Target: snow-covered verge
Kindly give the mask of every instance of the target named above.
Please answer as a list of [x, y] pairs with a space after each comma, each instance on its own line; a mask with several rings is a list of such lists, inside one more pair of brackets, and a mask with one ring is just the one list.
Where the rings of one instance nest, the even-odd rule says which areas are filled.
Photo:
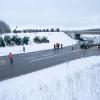
[[[26, 50], [26, 54], [28, 52], [40, 51], [41, 50], [52, 49], [54, 44], [54, 43], [58, 43], [56, 42], [64, 44], [62, 45], [64, 46], [68, 46], [73, 44], [77, 44], [75, 43], [78, 41], [74, 40], [68, 36], [63, 32], [42, 32], [40, 33], [18, 33], [20, 34], [16, 33], [18, 34], [13, 33], [15, 34], [12, 33], [1, 35], [3, 37], [6, 35], [11, 35], [9, 36], [18, 35], [20, 37], [29, 36], [30, 38], [29, 45], [25, 45]], [[1, 48], [0, 46], [0, 56], [8, 55], [10, 51], [11, 52], [13, 52], [11, 53], [16, 54], [23, 53], [23, 46], [13, 46], [11, 47], [5, 47]], [[47, 36], [50, 42], [51, 43], [45, 43], [39, 44], [33, 43], [33, 38], [36, 36], [41, 36], [39, 37], [46, 36]]]
[[0, 82], [0, 100], [100, 100], [100, 56], [92, 56], [94, 57], [85, 58], [71, 61], [66, 63], [51, 67], [51, 68], [44, 69], [40, 71], [35, 72], [18, 77], [3, 81]]

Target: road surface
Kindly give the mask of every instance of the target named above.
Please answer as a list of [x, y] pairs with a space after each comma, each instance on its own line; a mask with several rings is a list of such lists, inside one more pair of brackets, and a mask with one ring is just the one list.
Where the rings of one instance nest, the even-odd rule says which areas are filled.
[[0, 57], [0, 81], [11, 78], [26, 74], [27, 73], [28, 73], [40, 70], [45, 68], [52, 67], [55, 65], [66, 62], [71, 60], [78, 59], [85, 57], [97, 55], [100, 55], [100, 49], [99, 49], [96, 47], [88, 49], [80, 49], [79, 46], [75, 45], [74, 48], [73, 52], [71, 46], [65, 47], [62, 49], [57, 49], [53, 50], [55, 49], [46, 50], [30, 53], [26, 53], [15, 55], [13, 55], [14, 62], [12, 65], [9, 61], [8, 57], [6, 56]]

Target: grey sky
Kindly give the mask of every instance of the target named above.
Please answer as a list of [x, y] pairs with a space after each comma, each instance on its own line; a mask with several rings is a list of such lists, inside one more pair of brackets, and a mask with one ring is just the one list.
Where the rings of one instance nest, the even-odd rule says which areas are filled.
[[100, 0], [0, 0], [0, 19], [1, 19], [7, 22], [8, 24], [13, 25], [25, 25], [29, 24], [36, 25], [44, 25], [42, 26], [48, 25], [52, 25], [68, 27], [72, 27], [91, 26], [95, 26], [100, 27], [100, 23], [99, 25], [100, 19]]

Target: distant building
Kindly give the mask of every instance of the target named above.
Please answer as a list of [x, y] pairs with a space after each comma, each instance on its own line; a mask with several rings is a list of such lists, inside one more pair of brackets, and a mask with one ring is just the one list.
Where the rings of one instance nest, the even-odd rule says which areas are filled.
[[0, 34], [7, 33], [11, 33], [11, 30], [8, 24], [7, 25], [4, 21], [0, 20]]

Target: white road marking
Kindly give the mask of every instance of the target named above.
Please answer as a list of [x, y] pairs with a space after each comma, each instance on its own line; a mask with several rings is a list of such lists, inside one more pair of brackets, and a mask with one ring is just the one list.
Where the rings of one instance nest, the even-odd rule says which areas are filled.
[[45, 51], [36, 51], [32, 52], [25, 52], [24, 54], [24, 51], [21, 55], [20, 53], [19, 56], [23, 56], [28, 55], [28, 56], [34, 54], [38, 54], [43, 52]]
[[30, 60], [38, 57], [28, 57], [30, 58], [25, 58], [26, 60]]
[[[39, 57], [28, 57], [30, 58], [26, 58], [24, 59], [29, 60], [34, 59]], [[55, 53], [48, 53], [50, 54], [42, 55], [43, 56], [48, 56], [53, 54]]]
[[[38, 61], [39, 60], [46, 59], [58, 56], [65, 54], [72, 53], [73, 52], [84, 51], [85, 50], [85, 51], [89, 49], [78, 49], [79, 50], [68, 52], [64, 51], [64, 53], [62, 50], [63, 53], [55, 55], [54, 56], [54, 51], [53, 53], [49, 53], [45, 55], [41, 55], [42, 57], [43, 58], [34, 57], [24, 58], [27, 60], [32, 60], [30, 62]], [[89, 50], [96, 50], [98, 48], [92, 48]], [[38, 52], [36, 54], [40, 53], [42, 52]], [[30, 53], [28, 56], [31, 55]], [[52, 55], [53, 54], [53, 56], [49, 56]], [[45, 57], [48, 56], [50, 57]], [[37, 58], [38, 58], [38, 59], [37, 60]], [[33, 59], [34, 59], [34, 60], [33, 61]]]
[[[51, 56], [42, 58], [37, 59], [29, 61], [32, 62], [39, 61], [40, 60], [47, 59], [59, 56], [66, 54], [69, 54], [73, 52], [79, 52], [83, 50], [87, 50], [89, 49], [82, 49], [78, 50], [69, 52], [64, 52], [61, 54]], [[97, 48], [91, 48], [90, 50], [97, 50]]]
[[49, 53], [45, 55], [42, 56], [48, 56], [53, 54], [55, 53]]
[[51, 58], [59, 56], [66, 54], [69, 54], [73, 52], [78, 52], [82, 50], [77, 50], [77, 51], [65, 52], [61, 54], [51, 56], [42, 58], [37, 59], [29, 61], [32, 62], [33, 62], [45, 59]]

